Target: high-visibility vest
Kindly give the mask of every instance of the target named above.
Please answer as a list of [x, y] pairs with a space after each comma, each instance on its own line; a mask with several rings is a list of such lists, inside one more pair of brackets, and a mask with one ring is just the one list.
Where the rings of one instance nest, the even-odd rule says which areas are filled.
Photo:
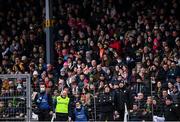
[[58, 96], [57, 99], [56, 112], [57, 113], [68, 113], [68, 109], [69, 101], [70, 100], [69, 97], [63, 98], [60, 96]]

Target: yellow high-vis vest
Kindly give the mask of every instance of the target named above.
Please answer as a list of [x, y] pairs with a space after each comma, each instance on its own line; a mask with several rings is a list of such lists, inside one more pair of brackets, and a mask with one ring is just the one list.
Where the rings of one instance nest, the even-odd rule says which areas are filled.
[[68, 113], [68, 109], [69, 101], [70, 100], [69, 97], [63, 98], [60, 96], [58, 96], [57, 99], [56, 112], [57, 113]]

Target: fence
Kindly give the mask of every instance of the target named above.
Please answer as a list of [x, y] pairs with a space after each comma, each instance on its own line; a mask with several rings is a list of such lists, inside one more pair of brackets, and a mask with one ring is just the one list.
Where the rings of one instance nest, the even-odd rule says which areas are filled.
[[[0, 75], [0, 121], [30, 121], [32, 120], [31, 115], [32, 117], [32, 110], [31, 105], [32, 101], [31, 96], [31, 78], [29, 74], [25, 74], [11, 75], [5, 74], [7, 75]], [[96, 96], [94, 92], [92, 96], [91, 94], [91, 104], [89, 107], [89, 115], [90, 121], [98, 121], [99, 119], [99, 113], [100, 113], [99, 109], [99, 105], [97, 101], [98, 98]], [[149, 115], [151, 119], [155, 115], [155, 111], [153, 107], [148, 109], [151, 111]], [[157, 94], [151, 87], [149, 96], [154, 96]], [[146, 100], [144, 100], [144, 103], [146, 103]], [[127, 119], [127, 121], [129, 117], [128, 115]], [[128, 112], [129, 114], [131, 113], [129, 112]], [[158, 111], [160, 110], [155, 110]]]
[[19, 75], [3, 74], [5, 75], [0, 75], [0, 114], [0, 121], [30, 121], [31, 119], [31, 82], [30, 75], [28, 74], [17, 74]]

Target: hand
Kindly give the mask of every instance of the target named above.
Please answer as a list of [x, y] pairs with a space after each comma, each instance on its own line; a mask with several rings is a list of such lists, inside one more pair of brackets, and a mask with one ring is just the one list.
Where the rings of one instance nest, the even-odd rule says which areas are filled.
[[114, 114], [117, 115], [119, 114], [118, 111], [115, 111]]
[[56, 113], [53, 113], [53, 117], [56, 118]]
[[51, 111], [48, 113], [51, 115], [53, 115], [53, 112]]
[[116, 115], [115, 119], [116, 117], [116, 119], [120, 117], [120, 115]]
[[133, 112], [133, 110], [130, 110], [130, 112]]
[[71, 121], [71, 117], [68, 117], [68, 121], [70, 122]]
[[141, 114], [146, 115], [148, 113], [145, 111]]

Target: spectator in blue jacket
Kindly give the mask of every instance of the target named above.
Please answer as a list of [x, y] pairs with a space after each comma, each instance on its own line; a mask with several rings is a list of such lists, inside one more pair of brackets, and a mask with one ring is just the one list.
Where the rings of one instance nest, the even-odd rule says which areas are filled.
[[40, 95], [38, 92], [35, 98], [35, 102], [37, 106], [38, 110], [38, 120], [41, 121], [50, 121], [51, 119], [51, 115], [53, 114], [52, 109], [52, 101], [53, 103], [51, 95], [48, 93], [47, 92], [44, 84], [41, 84], [40, 87]]
[[87, 122], [89, 118], [88, 115], [88, 111], [86, 107], [82, 105], [80, 101], [79, 101], [75, 103], [77, 104], [76, 105], [74, 109], [73, 116], [75, 117], [73, 117], [75, 121], [76, 122], [81, 122], [79, 121]]

